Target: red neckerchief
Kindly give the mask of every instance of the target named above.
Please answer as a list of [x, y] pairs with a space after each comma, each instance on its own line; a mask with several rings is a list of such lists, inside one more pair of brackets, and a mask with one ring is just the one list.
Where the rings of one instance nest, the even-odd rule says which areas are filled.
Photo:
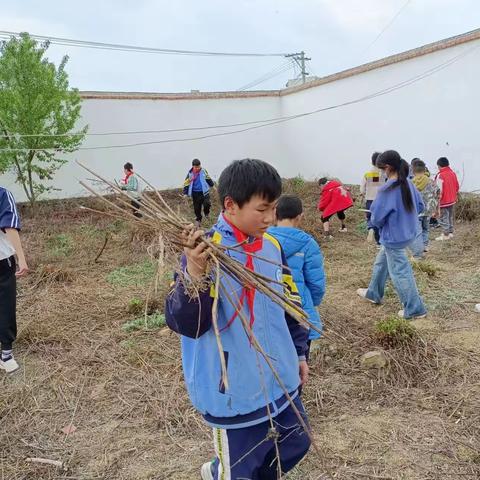
[[[263, 237], [255, 238], [253, 242], [248, 242], [249, 237], [234, 225], [224, 216], [223, 217], [226, 222], [232, 229], [237, 242], [240, 244], [246, 254], [246, 261], [245, 265], [247, 269], [254, 271], [254, 267], [252, 254], [261, 250], [263, 246]], [[249, 322], [251, 330], [255, 321], [254, 310], [255, 288], [251, 286], [244, 286], [234, 313], [226, 325], [221, 331], [228, 329], [238, 315], [238, 312], [242, 310], [246, 298], [247, 303], [250, 313], [250, 320]]]
[[194, 183], [196, 179], [197, 179], [200, 174], [201, 170], [201, 169], [201, 168], [197, 170], [199, 171], [196, 171], [192, 169], [192, 176], [191, 183]]
[[128, 180], [131, 175], [133, 175], [134, 172], [133, 171], [129, 171], [126, 175], [124, 179], [122, 181], [124, 185], [127, 185], [128, 184]]

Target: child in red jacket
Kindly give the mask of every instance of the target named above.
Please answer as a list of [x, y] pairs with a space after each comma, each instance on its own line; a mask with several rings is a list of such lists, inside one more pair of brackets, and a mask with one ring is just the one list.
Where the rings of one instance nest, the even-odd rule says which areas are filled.
[[437, 184], [440, 189], [440, 200], [439, 205], [440, 215], [440, 223], [443, 229], [443, 233], [435, 239], [438, 241], [448, 240], [453, 238], [454, 224], [454, 206], [457, 201], [458, 194], [460, 186], [456, 174], [449, 166], [449, 161], [445, 156], [438, 159], [437, 164], [439, 171], [435, 178]]
[[343, 233], [347, 232], [347, 228], [345, 224], [345, 211], [349, 208], [353, 206], [353, 201], [349, 191], [343, 184], [335, 180], [329, 180], [326, 178], [321, 178], [318, 182], [320, 189], [320, 199], [318, 205], [318, 209], [322, 214], [321, 219], [323, 226], [325, 238], [332, 239], [332, 235], [330, 234], [329, 221], [332, 216], [336, 214], [341, 222], [341, 227], [339, 231]]

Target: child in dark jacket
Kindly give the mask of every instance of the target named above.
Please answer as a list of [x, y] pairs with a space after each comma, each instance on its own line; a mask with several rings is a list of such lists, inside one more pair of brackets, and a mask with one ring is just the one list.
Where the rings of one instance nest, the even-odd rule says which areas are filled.
[[[303, 309], [308, 313], [310, 322], [319, 330], [323, 329], [319, 313], [316, 307], [320, 305], [325, 292], [325, 276], [322, 253], [319, 246], [312, 236], [300, 229], [303, 216], [303, 207], [301, 199], [294, 195], [283, 195], [279, 200], [276, 209], [277, 222], [275, 227], [271, 227], [269, 231], [280, 243], [286, 256], [288, 266], [291, 270], [294, 281], [298, 288], [302, 301]], [[320, 332], [310, 329], [308, 344], [307, 361], [311, 341], [320, 338]]]
[[16, 311], [16, 278], [25, 275], [28, 269], [19, 234], [20, 228], [20, 220], [13, 195], [7, 190], [0, 186], [0, 341], [1, 347], [0, 368], [8, 373], [12, 373], [20, 367], [13, 356], [13, 345], [17, 334]]
[[388, 180], [386, 184], [380, 190], [371, 207], [372, 214], [371, 221], [380, 231], [380, 242], [382, 247], [376, 258], [370, 283], [368, 289], [358, 289], [357, 294], [373, 303], [380, 304], [383, 299], [386, 282], [390, 277], [404, 308], [398, 312], [399, 317], [407, 319], [422, 318], [426, 316], [426, 308], [419, 294], [411, 266], [406, 255], [406, 249], [416, 237], [419, 229], [418, 224], [418, 215], [424, 211], [424, 205], [421, 195], [408, 178], [408, 168], [404, 168], [405, 162], [396, 151], [390, 150], [381, 154], [377, 160], [378, 167], [385, 170]]
[[335, 180], [328, 181], [328, 178], [322, 178], [318, 181], [321, 191], [318, 206], [318, 210], [322, 212], [321, 220], [323, 225], [324, 232], [324, 236], [329, 239], [333, 236], [330, 234], [329, 221], [332, 216], [336, 214], [341, 222], [341, 227], [339, 231], [343, 233], [348, 232], [345, 223], [346, 216], [344, 211], [353, 206], [353, 201], [349, 191], [343, 184]]
[[[275, 480], [279, 471], [288, 472], [303, 458], [310, 446], [309, 436], [304, 431], [285, 393], [264, 358], [255, 351], [238, 315], [239, 309], [249, 321], [255, 337], [271, 360], [281, 380], [305, 420], [306, 416], [297, 388], [307, 380], [308, 368], [305, 357], [309, 332], [269, 297], [249, 286], [240, 284], [226, 272], [222, 272], [219, 291], [217, 319], [229, 383], [228, 388], [224, 385], [216, 335], [212, 326], [213, 282], [207, 272], [208, 249], [204, 242], [186, 249], [182, 261], [183, 275], [176, 276], [174, 288], [166, 300], [166, 320], [169, 327], [181, 335], [183, 369], [188, 392], [194, 406], [213, 429], [216, 459], [201, 466], [201, 479], [208, 480], [237, 479], [241, 478]], [[300, 305], [300, 296], [290, 273], [281, 266], [287, 263], [279, 242], [266, 231], [273, 222], [276, 202], [281, 193], [281, 178], [272, 166], [259, 160], [246, 159], [232, 162], [222, 173], [217, 187], [223, 211], [210, 233], [212, 241], [225, 246], [233, 259], [275, 281], [272, 285], [281, 293]], [[191, 233], [189, 244], [193, 246], [203, 231]], [[192, 298], [188, 292], [203, 285], [196, 297]], [[279, 466], [276, 452], [276, 445], [280, 445]]]

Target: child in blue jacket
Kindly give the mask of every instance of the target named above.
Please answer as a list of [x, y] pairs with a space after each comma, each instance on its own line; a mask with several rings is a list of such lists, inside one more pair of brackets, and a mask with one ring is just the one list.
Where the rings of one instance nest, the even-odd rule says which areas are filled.
[[[254, 335], [273, 363], [278, 374], [301, 414], [306, 419], [304, 408], [298, 394], [298, 387], [307, 379], [308, 369], [305, 357], [309, 332], [266, 295], [238, 282], [226, 272], [222, 272], [217, 315], [229, 384], [228, 389], [223, 382], [219, 351], [212, 325], [213, 283], [208, 272], [208, 251], [205, 243], [194, 246], [202, 231], [191, 233], [182, 261], [183, 275], [176, 276], [174, 287], [166, 302], [166, 320], [169, 327], [181, 335], [183, 369], [189, 396], [194, 406], [213, 429], [216, 459], [201, 466], [202, 480], [243, 479], [277, 480], [278, 466], [284, 474], [292, 469], [308, 451], [310, 442], [282, 388], [262, 356], [254, 349], [237, 313], [239, 309], [251, 325]], [[222, 173], [217, 187], [223, 211], [210, 233], [212, 241], [227, 247], [230, 256], [248, 268], [276, 281], [270, 285], [300, 305], [298, 291], [289, 272], [282, 267], [286, 262], [279, 242], [266, 231], [274, 220], [276, 202], [281, 193], [281, 178], [272, 166], [259, 160], [245, 159], [232, 162]], [[198, 296], [188, 294], [195, 288], [200, 288]], [[276, 444], [280, 453], [280, 466], [277, 462]]]
[[[325, 292], [325, 276], [322, 253], [319, 246], [312, 236], [300, 229], [303, 216], [303, 207], [301, 199], [294, 195], [282, 195], [276, 207], [277, 226], [271, 227], [269, 231], [280, 243], [284, 252], [295, 283], [298, 288], [302, 301], [303, 309], [309, 314], [309, 321], [321, 331], [322, 325], [319, 313], [316, 307], [321, 303]], [[310, 346], [311, 341], [320, 338], [320, 333], [310, 328], [308, 347]]]
[[199, 159], [194, 159], [192, 162], [192, 167], [187, 174], [183, 186], [183, 193], [192, 198], [193, 205], [197, 226], [200, 226], [202, 218], [202, 207], [204, 216], [208, 218], [211, 209], [210, 190], [214, 185], [213, 181], [206, 170], [202, 167]]
[[379, 229], [382, 248], [378, 254], [374, 264], [372, 277], [368, 289], [358, 289], [357, 294], [373, 303], [380, 304], [383, 298], [386, 281], [390, 278], [404, 308], [398, 312], [399, 316], [406, 319], [422, 318], [426, 316], [426, 309], [418, 291], [414, 275], [405, 250], [417, 236], [418, 228], [418, 215], [424, 211], [424, 204], [420, 194], [408, 177], [408, 169], [398, 152], [390, 150], [381, 154], [377, 159], [377, 166], [386, 172], [388, 180], [385, 185], [381, 187], [376, 198], [371, 206], [371, 223]]

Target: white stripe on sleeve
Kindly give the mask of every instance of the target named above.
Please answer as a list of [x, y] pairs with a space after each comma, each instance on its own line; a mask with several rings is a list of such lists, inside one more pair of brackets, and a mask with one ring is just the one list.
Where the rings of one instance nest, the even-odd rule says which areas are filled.
[[15, 201], [12, 194], [8, 191], [6, 191], [7, 196], [10, 206], [12, 213], [11, 228], [18, 228], [19, 223], [19, 219]]

